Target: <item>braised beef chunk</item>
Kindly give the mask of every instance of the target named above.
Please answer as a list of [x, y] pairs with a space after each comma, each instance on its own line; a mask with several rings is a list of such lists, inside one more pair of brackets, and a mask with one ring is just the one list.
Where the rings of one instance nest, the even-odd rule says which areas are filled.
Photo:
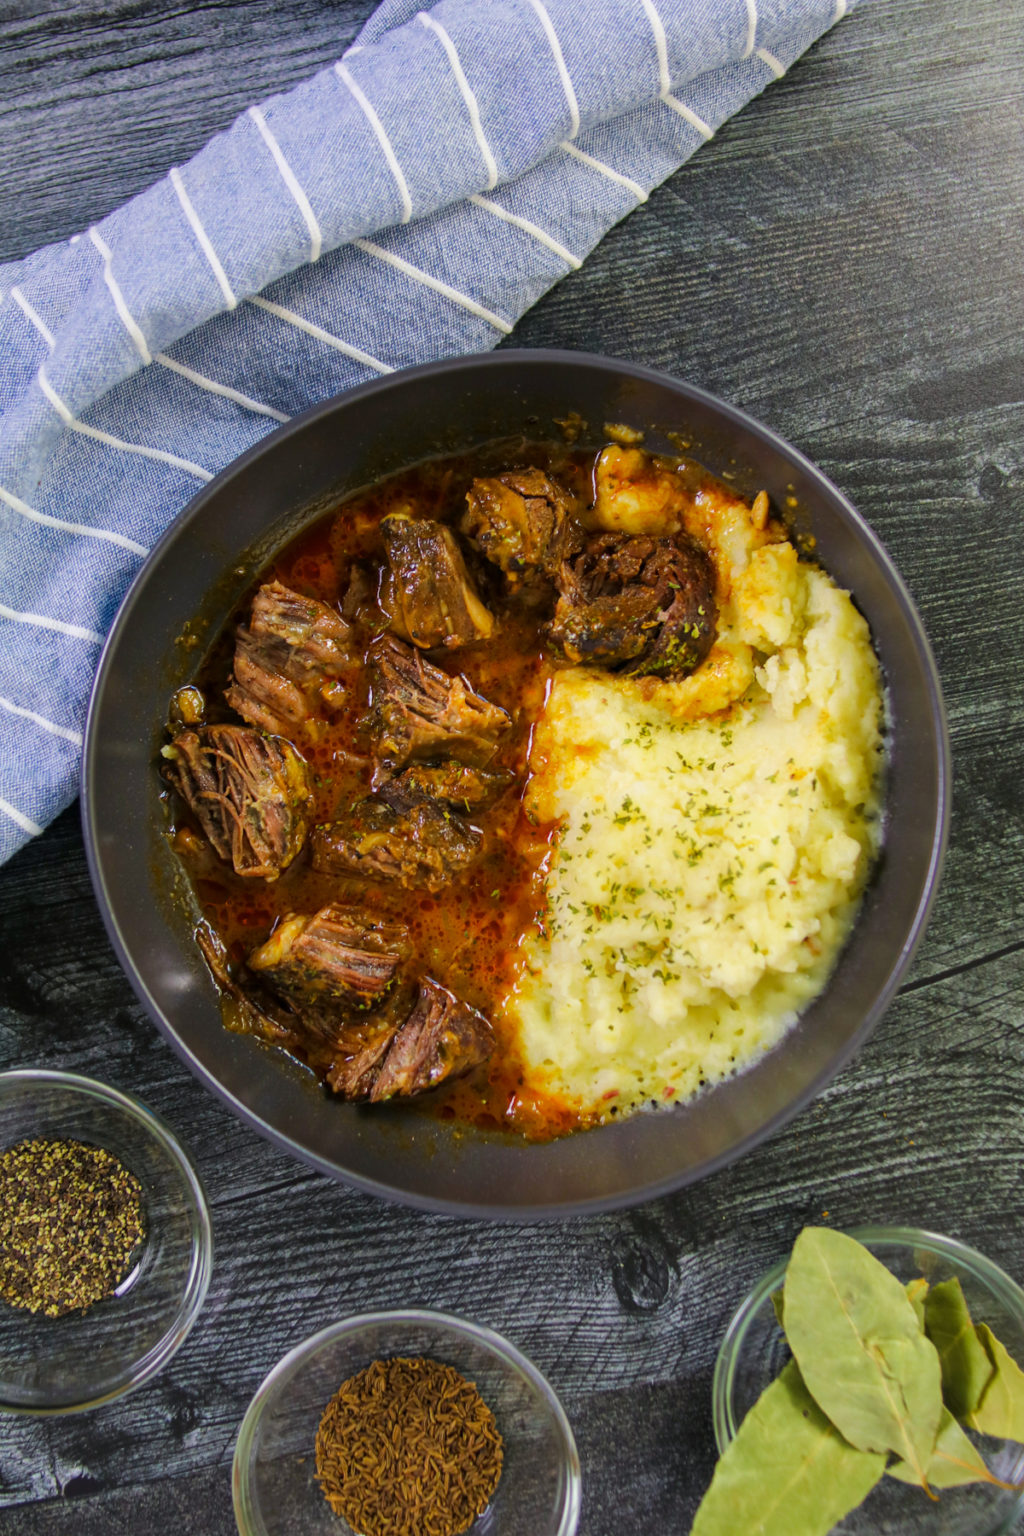
[[418, 999], [402, 1026], [374, 1033], [366, 1042], [334, 1063], [326, 1078], [331, 1088], [345, 1098], [378, 1102], [396, 1097], [412, 1097], [471, 1071], [490, 1057], [496, 1041], [488, 1019], [429, 977], [424, 977], [420, 983]]
[[540, 574], [553, 580], [561, 564], [577, 549], [581, 532], [573, 517], [573, 500], [567, 491], [536, 468], [527, 468], [473, 481], [460, 528], [472, 544], [506, 575], [510, 588], [516, 588], [528, 578]]
[[[311, 1066], [325, 1072], [335, 1064], [354, 1064], [363, 1057], [367, 1067], [376, 1063], [395, 1035], [398, 1022], [408, 1014], [411, 996], [409, 988], [389, 987], [382, 1003], [379, 998], [363, 1004], [358, 994], [347, 994], [341, 999], [310, 992], [296, 999], [285, 995], [285, 986], [276, 996], [265, 983], [276, 979], [272, 971], [251, 969], [246, 963], [231, 966], [222, 939], [206, 924], [201, 922], [196, 931], [197, 941], [216, 983], [231, 1006], [225, 1021], [229, 1028], [251, 1034], [294, 1053], [297, 1049]], [[397, 959], [405, 958], [405, 930], [396, 930], [402, 953]], [[357, 1084], [365, 1066], [352, 1071], [352, 1084]], [[377, 1074], [373, 1072], [365, 1086], [367, 1095]], [[366, 967], [356, 962], [357, 977]], [[372, 952], [367, 958], [370, 962], [380, 958]]]
[[428, 976], [420, 981], [419, 996], [411, 1014], [396, 1034], [370, 1092], [371, 1102], [378, 1102], [397, 1096], [415, 1095], [468, 1072], [488, 1059], [494, 1048], [495, 1041], [491, 1024], [486, 1018]]
[[446, 762], [413, 764], [380, 789], [380, 796], [397, 809], [403, 809], [427, 798], [468, 809], [486, 805], [513, 782], [515, 776], [510, 770], [475, 768], [452, 760]]
[[378, 922], [359, 909], [332, 904], [311, 915], [291, 915], [282, 922], [265, 943], [248, 956], [248, 967], [283, 997], [298, 1005], [335, 1001], [366, 1012], [381, 1003], [393, 985], [400, 966], [409, 953], [408, 932], [403, 926]]
[[225, 692], [225, 698], [231, 708], [256, 728], [275, 734], [283, 734], [312, 717], [313, 709], [307, 695], [277, 666], [277, 658], [268, 653], [268, 648], [247, 629], [241, 627], [237, 633], [233, 669], [233, 683]]
[[411, 759], [447, 754], [476, 765], [486, 763], [493, 754], [499, 737], [512, 724], [508, 713], [473, 691], [461, 677], [453, 677], [426, 661], [418, 652], [392, 636], [384, 636], [371, 647], [368, 658], [371, 681], [371, 709], [365, 722], [374, 741], [375, 785], [393, 776]]
[[312, 717], [316, 704], [332, 704], [341, 687], [335, 680], [351, 663], [351, 630], [344, 620], [325, 604], [316, 599], [304, 597], [276, 581], [262, 585], [253, 602], [249, 626], [240, 626], [237, 632], [232, 684], [224, 695], [231, 708], [256, 727], [280, 734]]
[[482, 849], [483, 835], [445, 805], [420, 797], [411, 804], [400, 804], [397, 808], [383, 796], [370, 796], [356, 803], [345, 817], [314, 829], [311, 841], [313, 865], [317, 871], [332, 874], [357, 874], [397, 881], [407, 887], [436, 892], [474, 861]]
[[219, 935], [204, 921], [198, 925], [195, 935], [199, 947], [214, 979], [224, 996], [230, 999], [234, 1006], [232, 1027], [244, 1033], [251, 1033], [268, 1042], [285, 1046], [294, 1035], [297, 1019], [287, 1010], [278, 1009], [274, 1001], [257, 988], [247, 986], [230, 966], [226, 949]]
[[549, 634], [570, 661], [601, 665], [631, 675], [652, 674], [665, 677], [681, 677], [693, 671], [706, 656], [715, 639], [717, 615], [712, 567], [706, 553], [682, 536], [670, 537], [605, 533], [590, 537], [581, 553], [561, 566], [557, 580], [560, 595]]
[[642, 655], [647, 646], [650, 630], [658, 624], [657, 600], [654, 594], [645, 589], [634, 589], [618, 594], [603, 594], [587, 602], [577, 590], [570, 589], [560, 596], [550, 630], [551, 637], [571, 662], [598, 665], [615, 669]]
[[247, 727], [221, 725], [180, 732], [163, 751], [163, 775], [190, 808], [215, 850], [239, 875], [274, 880], [293, 861], [305, 842], [313, 796], [309, 766], [291, 743], [278, 737], [266, 737]]
[[395, 1037], [394, 1027], [383, 1029], [373, 1033], [365, 1043], [352, 1042], [352, 1053], [342, 1055], [332, 1063], [326, 1079], [329, 1087], [342, 1098], [353, 1101], [365, 1100], [369, 1098], [380, 1069], [380, 1064]]
[[285, 648], [284, 669], [289, 676], [300, 683], [311, 677], [339, 676], [351, 662], [349, 625], [322, 601], [300, 595], [278, 581], [262, 585], [253, 602], [250, 624], [251, 633], [259, 639], [276, 643]]
[[379, 596], [395, 633], [422, 649], [440, 647], [453, 648], [491, 637], [495, 620], [478, 595], [454, 535], [449, 528], [431, 519], [417, 519], [403, 512], [387, 515], [379, 525], [389, 566]]

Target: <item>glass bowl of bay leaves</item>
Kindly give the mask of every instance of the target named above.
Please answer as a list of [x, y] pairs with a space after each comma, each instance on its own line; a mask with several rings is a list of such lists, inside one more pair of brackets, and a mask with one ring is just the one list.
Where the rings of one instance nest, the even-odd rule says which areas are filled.
[[956, 1239], [913, 1228], [863, 1227], [844, 1234], [825, 1228], [806, 1228], [789, 1256], [764, 1275], [735, 1313], [719, 1351], [713, 1382], [714, 1427], [721, 1460], [693, 1527], [693, 1536], [738, 1536], [747, 1499], [757, 1511], [757, 1530], [771, 1536], [1006, 1536], [1024, 1509], [1024, 1291], [990, 1260]]
[[356, 1316], [325, 1328], [284, 1356], [259, 1388], [241, 1424], [233, 1462], [233, 1502], [240, 1536], [482, 1536], [575, 1536], [580, 1510], [580, 1467], [574, 1439], [563, 1409], [548, 1382], [513, 1345], [489, 1329], [431, 1310], [403, 1310]]

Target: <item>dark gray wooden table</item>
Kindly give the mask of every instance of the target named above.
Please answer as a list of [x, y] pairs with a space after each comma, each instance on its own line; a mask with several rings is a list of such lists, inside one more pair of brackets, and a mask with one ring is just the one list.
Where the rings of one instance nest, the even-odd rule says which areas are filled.
[[[217, 1265], [207, 1305], [193, 1334], [165, 1373], [135, 1395], [83, 1417], [46, 1421], [0, 1418], [0, 1531], [26, 1536], [160, 1531], [225, 1536], [234, 1531], [229, 1474], [236, 1429], [255, 1387], [284, 1351], [330, 1320], [364, 1309], [414, 1303], [444, 1308], [496, 1327], [529, 1353], [561, 1394], [579, 1441], [585, 1482], [582, 1536], [685, 1530], [713, 1464], [709, 1382], [717, 1344], [735, 1303], [806, 1222], [908, 1221], [963, 1236], [1024, 1280], [1024, 934], [1024, 37], [1018, 0], [868, 0], [712, 141], [521, 322], [509, 345], [582, 347], [656, 365], [733, 400], [801, 447], [850, 495], [889, 546], [923, 613], [946, 689], [956, 773], [952, 837], [937, 907], [910, 979], [866, 1050], [810, 1108], [764, 1147], [699, 1186], [633, 1211], [536, 1227], [497, 1227], [410, 1212], [346, 1190], [287, 1158], [242, 1126], [196, 1084], [147, 1021], [114, 961], [90, 890], [75, 809], [0, 872], [0, 1066], [43, 1064], [79, 1069], [141, 1094], [193, 1148], [213, 1208]], [[369, 0], [106, 0], [0, 0], [0, 259], [72, 234], [183, 159], [250, 102], [336, 59], [370, 8]]]

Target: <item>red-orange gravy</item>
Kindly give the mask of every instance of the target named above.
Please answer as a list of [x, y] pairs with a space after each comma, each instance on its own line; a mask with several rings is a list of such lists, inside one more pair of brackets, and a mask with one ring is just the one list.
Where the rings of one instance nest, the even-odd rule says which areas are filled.
[[[197, 854], [187, 811], [175, 805], [175, 845], [189, 872], [203, 915], [222, 937], [232, 961], [239, 961], [265, 940], [279, 921], [292, 913], [312, 913], [330, 901], [350, 901], [407, 924], [414, 949], [413, 967], [432, 976], [492, 1019], [498, 1043], [489, 1065], [410, 1104], [409, 1108], [480, 1127], [511, 1129], [533, 1140], [551, 1139], [583, 1123], [568, 1105], [525, 1088], [515, 1035], [498, 1006], [514, 982], [524, 936], [543, 922], [545, 870], [556, 828], [532, 825], [521, 808], [531, 733], [558, 660], [542, 643], [546, 610], [530, 610], [503, 597], [500, 580], [493, 580], [485, 598], [500, 622], [493, 638], [432, 660], [451, 672], [465, 674], [475, 689], [507, 710], [514, 720], [490, 766], [514, 770], [516, 782], [493, 803], [467, 817], [487, 834], [483, 855], [435, 895], [382, 880], [315, 873], [305, 850], [276, 882], [240, 878], [209, 851]], [[399, 502], [411, 502], [419, 514], [457, 522], [471, 477], [518, 464], [540, 464], [577, 487], [585, 504], [593, 455], [518, 445], [518, 451], [505, 448], [492, 467], [480, 458], [438, 461], [401, 474], [349, 500], [294, 540], [260, 576], [337, 607], [346, 591], [354, 563], [384, 559], [378, 523]], [[316, 802], [313, 823], [329, 822], [370, 790], [370, 744], [359, 724], [367, 706], [367, 682], [358, 663], [344, 682], [349, 696], [343, 708], [322, 719], [316, 742], [297, 736], [295, 742], [313, 770]], [[254, 586], [212, 648], [196, 680], [206, 695], [208, 721], [234, 719], [222, 698], [230, 675], [235, 626], [246, 618]]]

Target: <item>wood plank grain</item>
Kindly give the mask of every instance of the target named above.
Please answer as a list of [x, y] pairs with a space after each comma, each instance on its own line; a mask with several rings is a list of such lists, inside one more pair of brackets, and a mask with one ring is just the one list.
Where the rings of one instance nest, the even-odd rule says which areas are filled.
[[[956, 773], [952, 841], [935, 914], [907, 985], [865, 1049], [796, 1121], [728, 1170], [642, 1209], [536, 1227], [498, 1227], [405, 1211], [335, 1185], [265, 1144], [197, 1086], [143, 1016], [112, 956], [90, 890], [74, 812], [0, 872], [0, 1066], [48, 1060], [138, 1091], [191, 1145], [213, 1205], [217, 1258], [209, 1302], [192, 1336], [166, 1372], [139, 1393], [79, 1420], [0, 1420], [0, 1530], [31, 1536], [161, 1530], [230, 1536], [229, 1463], [239, 1420], [260, 1379], [286, 1349], [327, 1321], [363, 1308], [422, 1302], [493, 1324], [527, 1351], [562, 1394], [580, 1442], [586, 1494], [581, 1536], [684, 1529], [713, 1467], [709, 1385], [717, 1343], [738, 1300], [806, 1222], [911, 1221], [959, 1234], [1024, 1276], [1019, 1168], [1024, 1145], [1024, 717], [1019, 680], [1024, 666], [1024, 387], [1019, 240], [1007, 211], [1024, 205], [1024, 49], [1015, 0], [872, 0], [720, 133], [519, 324], [511, 344], [570, 346], [635, 358], [691, 379], [744, 406], [820, 462], [882, 535], [919, 604], [935, 648], [948, 704]], [[370, 5], [234, 0], [188, 9], [172, 0], [74, 1], [61, 11], [25, 0], [0, 10], [0, 150], [17, 143], [19, 175], [0, 177], [0, 256], [67, 235], [187, 155], [250, 101], [334, 59]]]
[[24, 4], [0, 14], [0, 153], [12, 169], [0, 179], [0, 261], [15, 258], [86, 227], [190, 157], [253, 102], [294, 86], [339, 58], [374, 7], [371, 0], [212, 0], [193, 5], [170, 0], [121, 0], [107, 7], [92, 0], [74, 0], [57, 8]]

